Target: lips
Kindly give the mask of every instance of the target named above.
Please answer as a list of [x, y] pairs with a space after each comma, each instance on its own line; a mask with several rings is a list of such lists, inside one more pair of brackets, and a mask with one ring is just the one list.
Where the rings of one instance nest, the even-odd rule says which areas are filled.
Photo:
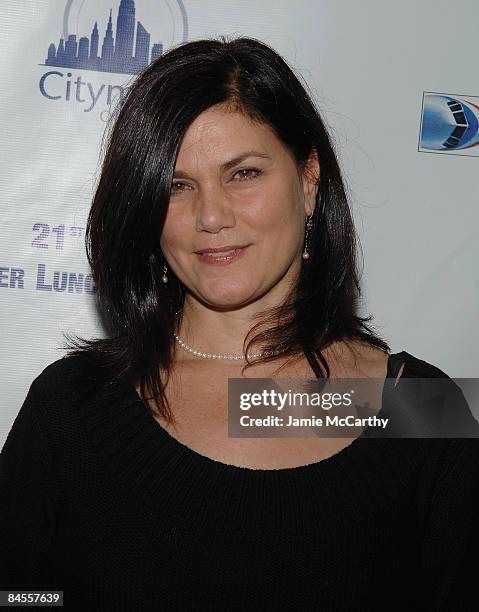
[[240, 259], [248, 246], [243, 247], [238, 247], [230, 249], [220, 250], [210, 250], [212, 251], [204, 250], [196, 255], [202, 262], [213, 265], [226, 265]]
[[229, 244], [231, 245], [225, 245], [217, 247], [209, 247], [197, 250], [195, 253], [200, 254], [208, 252], [211, 253], [229, 251], [231, 250], [244, 248], [248, 245]]
[[237, 249], [233, 249], [221, 251], [207, 251], [200, 253], [200, 254], [213, 257], [213, 256], [217, 257], [224, 256], [228, 256], [240, 251], [242, 249], [240, 248], [235, 248]]

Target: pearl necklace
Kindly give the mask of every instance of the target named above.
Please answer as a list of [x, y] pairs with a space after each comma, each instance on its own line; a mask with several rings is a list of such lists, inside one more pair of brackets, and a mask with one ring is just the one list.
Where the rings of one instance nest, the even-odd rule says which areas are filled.
[[[244, 355], [240, 355], [230, 354], [226, 355], [209, 353], [200, 351], [194, 349], [181, 339], [177, 334], [173, 334], [176, 340], [180, 347], [189, 352], [195, 356], [200, 358], [213, 359], [236, 360], [243, 360], [245, 359]], [[247, 355], [249, 359], [253, 359], [269, 355], [276, 355], [281, 353], [283, 351], [277, 350], [275, 351], [266, 351], [259, 353], [250, 353]], [[178, 311], [174, 314], [178, 315]]]
[[[178, 344], [185, 350], [196, 356], [201, 358], [214, 359], [237, 360], [241, 360], [245, 359], [244, 355], [239, 355], [231, 354], [225, 355], [208, 353], [196, 350], [191, 347], [175, 334], [173, 334]], [[277, 350], [275, 351], [265, 351], [261, 353], [249, 353], [247, 358], [251, 359], [265, 356], [275, 354], [275, 355], [281, 353], [282, 351]]]

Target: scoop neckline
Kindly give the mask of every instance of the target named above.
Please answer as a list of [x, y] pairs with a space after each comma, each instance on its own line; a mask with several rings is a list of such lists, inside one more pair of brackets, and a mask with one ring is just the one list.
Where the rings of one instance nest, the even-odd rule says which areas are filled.
[[[302, 465], [282, 468], [254, 468], [226, 463], [200, 453], [182, 443], [165, 429], [153, 416], [147, 404], [140, 397], [134, 385], [128, 384], [127, 386], [134, 402], [139, 408], [141, 416], [145, 420], [145, 424], [149, 429], [152, 438], [157, 437], [162, 443], [168, 447], [165, 451], [171, 450], [184, 456], [187, 460], [233, 474], [281, 475], [304, 473], [314, 470], [325, 468], [336, 461], [340, 461], [357, 446], [357, 440], [364, 440], [367, 436], [366, 432], [372, 429], [372, 426], [366, 426], [358, 437], [354, 438], [352, 442], [334, 454], [321, 460]], [[404, 367], [401, 379], [405, 374], [407, 367], [406, 351], [389, 354], [387, 364], [387, 372], [383, 382], [382, 391], [382, 405], [376, 416], [384, 415], [385, 409], [385, 397], [388, 390], [388, 382], [396, 377], [400, 367], [404, 362]]]

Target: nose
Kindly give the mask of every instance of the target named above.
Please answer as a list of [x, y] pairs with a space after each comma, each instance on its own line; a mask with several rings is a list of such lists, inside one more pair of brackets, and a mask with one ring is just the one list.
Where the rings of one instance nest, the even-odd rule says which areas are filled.
[[196, 230], [217, 233], [224, 227], [232, 227], [236, 224], [234, 211], [227, 195], [221, 187], [209, 185], [198, 191], [196, 202]]

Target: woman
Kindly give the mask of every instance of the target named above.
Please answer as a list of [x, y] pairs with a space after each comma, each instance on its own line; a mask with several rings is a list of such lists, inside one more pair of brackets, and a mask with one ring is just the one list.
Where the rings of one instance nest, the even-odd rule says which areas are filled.
[[470, 556], [479, 551], [474, 521], [479, 495], [479, 453], [475, 439], [241, 438], [227, 437], [228, 378], [374, 378], [384, 380], [383, 392], [374, 401], [380, 408], [387, 393], [398, 398], [401, 378], [443, 378], [452, 382], [445, 372], [405, 351], [394, 354], [355, 311], [359, 295], [354, 228], [338, 164], [327, 131], [309, 95], [284, 60], [267, 45], [250, 38], [197, 40], [174, 48], [152, 63], [130, 88], [115, 119], [88, 222], [87, 252], [111, 335], [104, 339], [71, 341], [69, 356], [51, 363], [33, 382], [2, 451], [2, 538], [5, 543], [3, 589], [63, 589], [65, 607], [78, 610], [249, 609], [322, 610], [465, 609], [471, 583]]

